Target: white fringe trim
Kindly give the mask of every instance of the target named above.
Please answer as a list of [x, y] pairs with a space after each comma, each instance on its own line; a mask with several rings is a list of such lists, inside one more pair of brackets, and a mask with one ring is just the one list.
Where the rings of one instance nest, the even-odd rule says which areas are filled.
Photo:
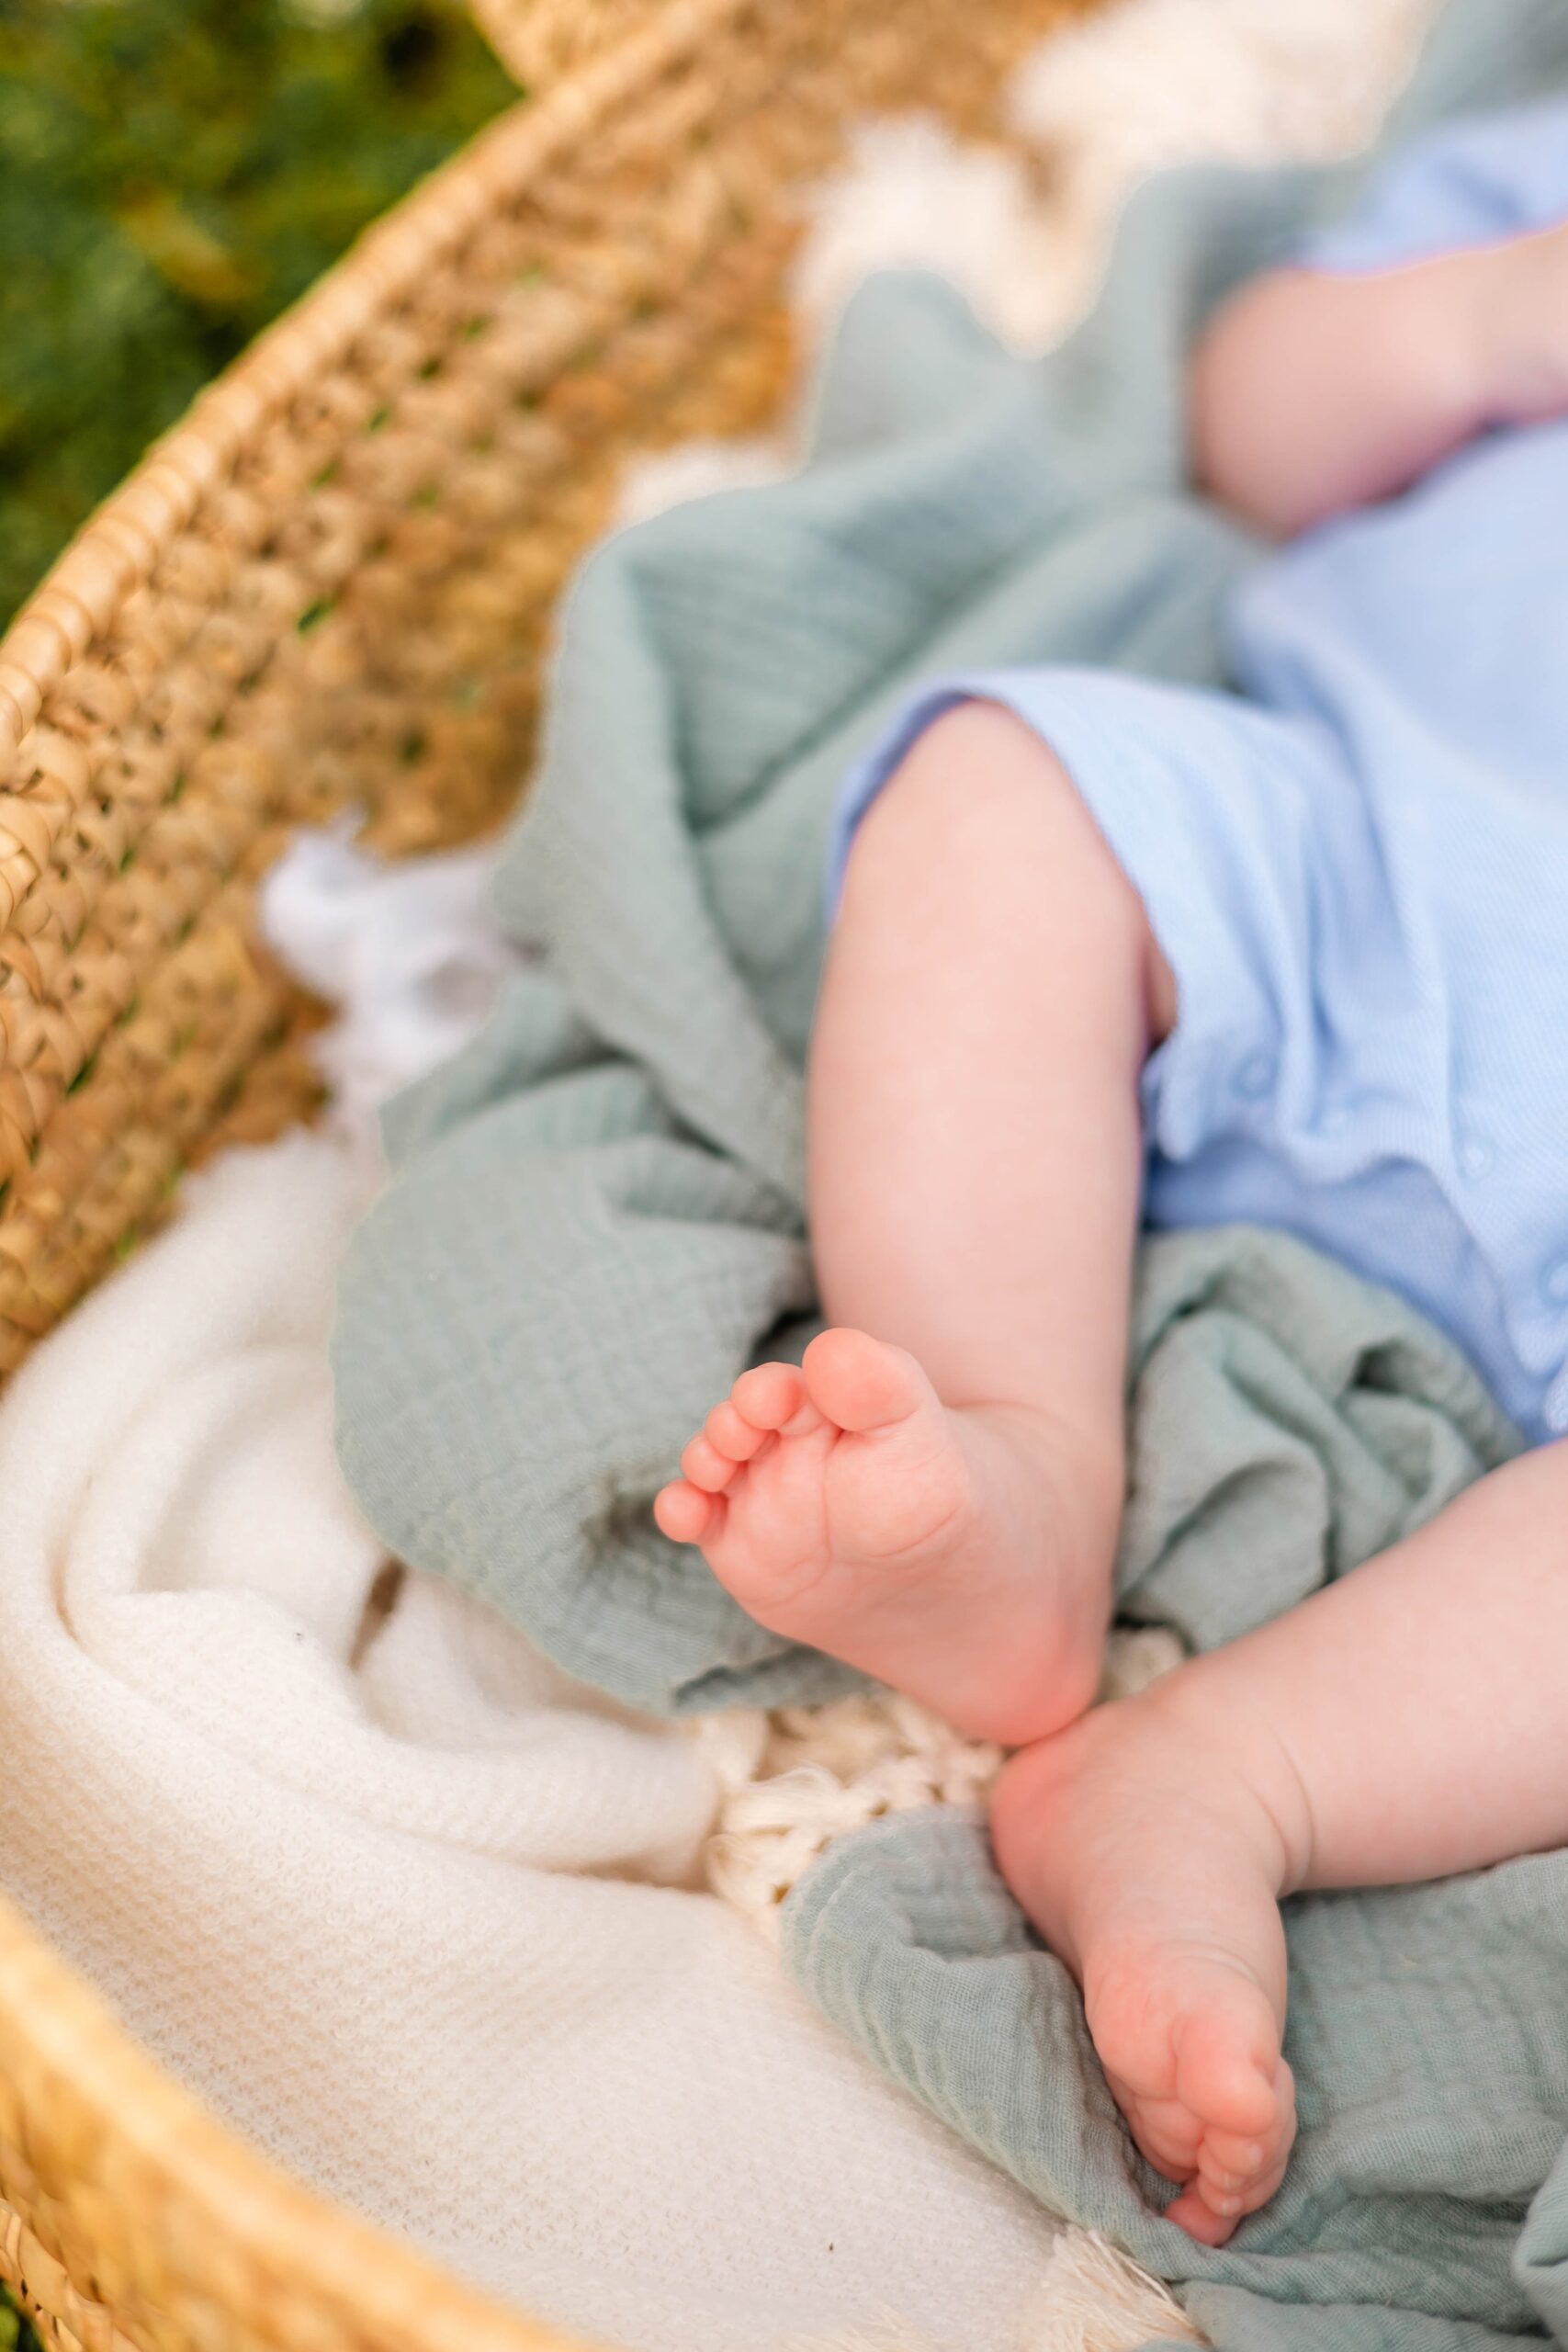
[[[1029, 2306], [1006, 2339], [986, 2352], [1144, 2352], [1147, 2345], [1163, 2341], [1202, 2346], [1208, 2345], [1169, 2290], [1097, 2233], [1065, 2226]], [[938, 2352], [938, 2347], [904, 2324], [892, 2319], [801, 2341], [793, 2352]]]
[[1168, 2290], [1098, 2234], [1068, 2227], [1057, 2243], [1040, 2286], [1038, 2305], [1018, 2342], [1017, 2352], [1140, 2352], [1151, 2342], [1164, 2339], [1202, 2346], [1206, 2342]]

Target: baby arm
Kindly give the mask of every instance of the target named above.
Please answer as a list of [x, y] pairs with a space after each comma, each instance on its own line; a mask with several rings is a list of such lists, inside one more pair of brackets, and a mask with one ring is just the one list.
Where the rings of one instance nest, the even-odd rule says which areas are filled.
[[1338, 275], [1295, 267], [1271, 272], [1247, 285], [1222, 308], [1198, 344], [1190, 386], [1192, 454], [1197, 479], [1218, 499], [1267, 533], [1287, 537], [1335, 514], [1394, 494], [1488, 425], [1536, 422], [1568, 411], [1568, 222], [1544, 230], [1373, 274]]

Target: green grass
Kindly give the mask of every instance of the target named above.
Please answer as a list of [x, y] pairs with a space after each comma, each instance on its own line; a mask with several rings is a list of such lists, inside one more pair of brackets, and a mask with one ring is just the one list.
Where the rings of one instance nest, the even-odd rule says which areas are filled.
[[0, 2352], [41, 2352], [38, 2338], [26, 2318], [19, 2312], [4, 2286], [0, 2284]]
[[455, 0], [0, 0], [0, 623], [14, 611], [93, 506], [125, 475], [145, 446], [262, 326], [311, 283], [365, 226], [516, 94]]

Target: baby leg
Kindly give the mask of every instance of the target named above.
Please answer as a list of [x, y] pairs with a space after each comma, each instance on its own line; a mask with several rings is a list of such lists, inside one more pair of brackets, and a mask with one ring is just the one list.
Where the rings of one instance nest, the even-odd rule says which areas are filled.
[[1123, 1485], [1122, 1427], [1128, 1303], [1142, 1166], [1137, 1081], [1152, 1039], [1170, 1026], [1174, 990], [1138, 901], [1059, 763], [1019, 720], [978, 702], [942, 717], [919, 740], [864, 820], [853, 848], [823, 984], [810, 1071], [811, 1211], [822, 1297], [835, 1325], [808, 1349], [803, 1367], [764, 1366], [745, 1375], [682, 1457], [683, 1478], [660, 1498], [659, 1521], [674, 1539], [698, 1543], [718, 1577], [761, 1622], [829, 1651], [930, 1703], [972, 1732], [1016, 1744], [1071, 1721], [1090, 1701], [1097, 1679]]
[[1295, 1889], [1390, 1883], [1442, 1876], [1568, 1842], [1568, 1442], [1526, 1455], [1469, 1490], [1424, 1530], [1272, 1624], [1176, 1671], [1136, 1700], [1103, 1708], [1012, 1760], [998, 1789], [992, 1826], [1002, 1871], [1044, 1937], [1082, 1982], [1088, 2020], [1111, 2086], [1149, 2162], [1185, 2186], [1168, 2214], [1203, 2242], [1217, 2245], [1279, 2185], [1293, 2131], [1291, 2075], [1280, 2055], [1286, 1961], [1278, 1897]]

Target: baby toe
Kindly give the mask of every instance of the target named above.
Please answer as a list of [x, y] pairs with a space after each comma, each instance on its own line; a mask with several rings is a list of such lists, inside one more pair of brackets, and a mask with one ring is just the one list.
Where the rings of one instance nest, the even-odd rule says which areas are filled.
[[1204, 2136], [1199, 2154], [1200, 2168], [1206, 2182], [1222, 2193], [1241, 2193], [1260, 2177], [1269, 2163], [1269, 2153], [1261, 2140], [1213, 2130]]
[[1213, 2174], [1205, 2162], [1189, 2186], [1216, 2217], [1233, 2226], [1269, 2202], [1280, 2187], [1287, 2169], [1288, 2152], [1243, 2179], [1230, 2174]]
[[736, 1464], [750, 1461], [768, 1441], [769, 1432], [745, 1419], [731, 1401], [726, 1399], [708, 1415], [703, 1434], [720, 1455]]
[[737, 1474], [738, 1463], [721, 1454], [705, 1434], [691, 1440], [681, 1456], [681, 1467], [684, 1479], [692, 1486], [709, 1495], [722, 1492]]
[[1210, 2131], [1266, 2142], [1280, 2115], [1278, 2024], [1263, 1994], [1252, 1987], [1237, 1987], [1235, 1996], [1222, 2006], [1183, 2020], [1177, 2037], [1177, 2089], [1182, 2102], [1201, 2117]]
[[1241, 2199], [1225, 2200], [1234, 2204], [1234, 2211], [1218, 2211], [1196, 2185], [1184, 2188], [1166, 2208], [1164, 2217], [1201, 2245], [1216, 2248], [1225, 2244], [1234, 2233], [1242, 2216]]
[[1190, 2179], [1197, 2171], [1202, 2134], [1202, 2123], [1174, 2101], [1141, 2099], [1112, 2082], [1111, 2087], [1128, 2120], [1134, 2139], [1145, 2158], [1168, 2178], [1183, 2182]]
[[803, 1371], [807, 1387], [827, 1419], [843, 1429], [863, 1433], [904, 1421], [922, 1406], [936, 1407], [936, 1393], [914, 1357], [856, 1329], [838, 1328], [820, 1333], [806, 1350]]
[[[1276, 2112], [1269, 2125], [1253, 2136], [1213, 2129], [1204, 2135], [1190, 2191], [1228, 2234], [1241, 2220], [1270, 2201], [1282, 2182], [1296, 2132], [1290, 2070], [1281, 2058], [1275, 2086]], [[1193, 2228], [1193, 2209], [1186, 2206], [1170, 2215], [1205, 2244], [1223, 2244], [1201, 2221]]]
[[783, 1363], [770, 1363], [755, 1368], [739, 1376], [732, 1388], [730, 1401], [739, 1418], [765, 1435], [781, 1430], [797, 1412], [805, 1400], [804, 1382], [799, 1368]]
[[1278, 2192], [1285, 2177], [1288, 2167], [1288, 2153], [1242, 2193], [1242, 2211], [1244, 2216], [1248, 2215], [1268, 2204]]
[[723, 1504], [682, 1479], [667, 1485], [656, 1498], [652, 1511], [659, 1529], [672, 1542], [693, 1545], [710, 1534], [722, 1519]]

